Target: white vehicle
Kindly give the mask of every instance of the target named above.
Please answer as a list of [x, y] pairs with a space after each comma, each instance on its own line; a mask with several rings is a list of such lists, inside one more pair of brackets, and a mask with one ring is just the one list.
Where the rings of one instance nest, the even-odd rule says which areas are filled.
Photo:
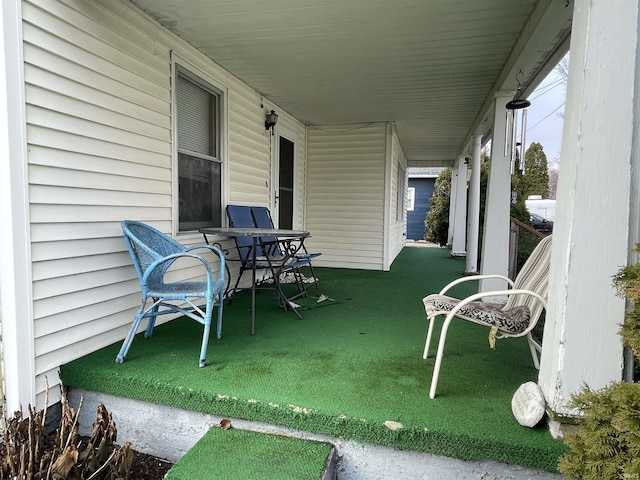
[[541, 195], [531, 195], [526, 201], [525, 199], [525, 204], [530, 214], [536, 214], [546, 219], [553, 221], [555, 218], [555, 212], [556, 200], [546, 199], [542, 199]]

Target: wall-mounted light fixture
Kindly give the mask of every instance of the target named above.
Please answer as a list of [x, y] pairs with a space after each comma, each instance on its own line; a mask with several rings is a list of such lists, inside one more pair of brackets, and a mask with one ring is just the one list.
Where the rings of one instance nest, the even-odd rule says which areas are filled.
[[267, 114], [265, 122], [265, 126], [266, 130], [272, 129], [271, 130], [273, 136], [274, 132], [273, 127], [277, 124], [278, 118], [278, 116], [273, 109], [271, 112]]
[[[525, 74], [521, 70], [516, 74], [517, 90], [512, 100], [507, 102], [505, 106], [507, 110], [506, 119], [505, 146], [505, 156], [510, 157], [511, 167], [511, 174], [514, 174], [516, 158], [519, 161], [519, 167], [523, 174], [525, 173], [524, 150], [526, 146], [525, 136], [526, 138], [527, 115], [526, 108], [530, 106], [531, 102], [526, 99], [520, 98], [522, 87], [519, 79]], [[520, 129], [520, 142], [517, 141], [517, 136], [518, 126]], [[519, 159], [517, 154], [518, 146], [520, 146], [520, 152]]]

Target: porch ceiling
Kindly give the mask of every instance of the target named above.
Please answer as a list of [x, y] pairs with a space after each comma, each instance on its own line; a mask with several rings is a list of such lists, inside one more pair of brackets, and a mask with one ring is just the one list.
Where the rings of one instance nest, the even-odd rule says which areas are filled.
[[385, 121], [395, 122], [400, 140], [411, 166], [445, 166], [461, 153], [470, 134], [477, 131], [496, 91], [515, 90], [515, 71], [524, 71], [523, 84], [530, 86], [542, 80], [537, 74], [567, 37], [573, 4], [564, 0], [201, 0], [130, 0], [165, 27], [191, 44], [276, 104], [309, 126]]

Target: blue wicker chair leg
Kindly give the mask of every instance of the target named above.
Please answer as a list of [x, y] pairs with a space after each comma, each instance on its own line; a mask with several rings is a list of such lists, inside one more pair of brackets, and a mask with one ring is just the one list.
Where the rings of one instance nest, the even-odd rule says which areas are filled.
[[211, 326], [212, 313], [213, 307], [213, 303], [212, 299], [208, 299], [204, 319], [203, 317], [203, 322], [204, 329], [202, 342], [199, 363], [199, 367], [203, 368], [206, 364], [206, 357], [207, 349]]
[[[151, 312], [147, 314], [148, 320], [147, 327], [144, 334], [144, 338], [151, 338], [152, 334], [154, 328], [157, 315], [159, 306], [157, 303], [152, 309]], [[154, 302], [156, 302], [159, 300], [154, 298]]]
[[136, 317], [132, 326], [127, 336], [124, 341], [118, 354], [116, 358], [116, 363], [122, 363], [124, 360], [132, 343], [142, 319], [144, 312], [145, 301], [144, 300], [141, 306], [137, 313]]

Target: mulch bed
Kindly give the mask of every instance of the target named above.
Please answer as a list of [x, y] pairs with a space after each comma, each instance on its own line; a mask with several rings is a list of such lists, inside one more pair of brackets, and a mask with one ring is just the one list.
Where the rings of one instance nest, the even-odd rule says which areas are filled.
[[131, 480], [161, 480], [173, 465], [171, 462], [154, 456], [138, 452], [135, 452], [130, 474], [131, 474]]

